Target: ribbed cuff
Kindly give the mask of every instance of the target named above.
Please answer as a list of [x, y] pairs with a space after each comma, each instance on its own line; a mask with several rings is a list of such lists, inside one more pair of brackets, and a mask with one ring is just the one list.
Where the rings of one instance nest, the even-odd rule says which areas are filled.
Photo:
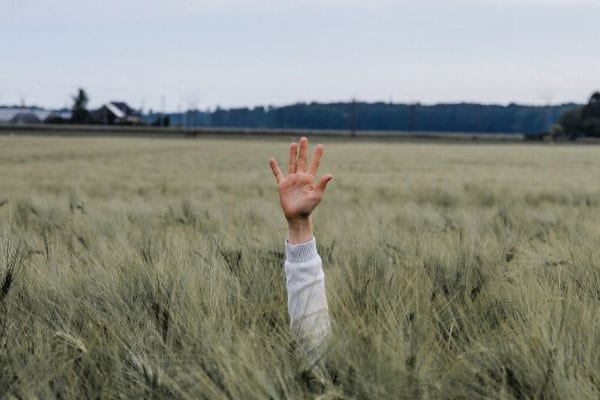
[[304, 243], [296, 244], [291, 244], [286, 241], [285, 245], [286, 251], [287, 261], [295, 263], [300, 263], [308, 261], [317, 257], [318, 255], [316, 245], [316, 240], [314, 237], [309, 241]]

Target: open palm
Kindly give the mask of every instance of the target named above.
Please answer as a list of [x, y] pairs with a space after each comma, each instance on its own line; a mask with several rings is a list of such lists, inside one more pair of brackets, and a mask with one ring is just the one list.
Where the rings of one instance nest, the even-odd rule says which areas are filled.
[[314, 209], [322, 199], [327, 184], [333, 177], [329, 174], [325, 175], [317, 181], [315, 177], [323, 152], [323, 146], [319, 144], [316, 148], [311, 163], [307, 167], [308, 144], [308, 140], [304, 137], [300, 139], [299, 148], [297, 143], [292, 143], [290, 147], [290, 151], [288, 163], [288, 173], [285, 178], [275, 159], [270, 159], [270, 165], [278, 184], [280, 201], [284, 214], [288, 221], [294, 221], [308, 218]]

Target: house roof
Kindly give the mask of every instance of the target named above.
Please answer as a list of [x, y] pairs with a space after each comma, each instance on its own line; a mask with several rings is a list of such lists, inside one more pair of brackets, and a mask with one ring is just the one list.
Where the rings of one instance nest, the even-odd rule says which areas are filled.
[[106, 103], [105, 106], [108, 110], [118, 118], [124, 118], [126, 115], [122, 110], [113, 103]]
[[112, 104], [126, 114], [129, 114], [134, 111], [128, 104], [124, 102], [112, 101], [111, 104]]

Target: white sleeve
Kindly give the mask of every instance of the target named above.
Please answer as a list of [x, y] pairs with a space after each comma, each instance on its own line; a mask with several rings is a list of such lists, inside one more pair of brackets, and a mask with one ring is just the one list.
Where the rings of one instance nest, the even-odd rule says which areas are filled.
[[325, 290], [324, 275], [322, 267], [322, 261], [317, 252], [315, 237], [306, 243], [293, 245], [286, 242], [286, 256], [285, 267], [288, 296], [288, 308], [290, 319], [290, 324], [292, 332], [299, 342], [301, 347], [308, 355], [311, 361], [316, 362], [321, 356], [324, 349], [324, 343], [330, 331], [330, 323], [328, 315], [328, 308]]

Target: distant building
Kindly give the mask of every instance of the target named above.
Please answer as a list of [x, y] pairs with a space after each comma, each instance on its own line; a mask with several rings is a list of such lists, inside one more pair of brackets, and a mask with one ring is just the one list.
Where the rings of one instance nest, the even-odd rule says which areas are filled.
[[22, 111], [15, 113], [13, 117], [8, 122], [12, 124], [38, 124], [42, 122], [40, 118], [35, 112], [31, 111]]
[[16, 107], [0, 107], [0, 123], [17, 124], [37, 124], [58, 118], [68, 120], [70, 117], [70, 112], [63, 110], [47, 110], [38, 108]]
[[92, 122], [98, 124], [116, 124], [133, 125], [142, 123], [141, 113], [134, 109], [124, 102], [117, 102], [113, 101], [105, 104], [101, 107], [90, 114]]

